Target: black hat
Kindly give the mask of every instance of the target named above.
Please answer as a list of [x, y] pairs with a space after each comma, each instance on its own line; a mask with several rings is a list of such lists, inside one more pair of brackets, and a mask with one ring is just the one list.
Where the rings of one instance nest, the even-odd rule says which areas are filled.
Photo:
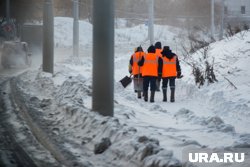
[[164, 46], [162, 51], [161, 54], [163, 55], [167, 55], [167, 54], [171, 53], [170, 47], [168, 46]]
[[152, 44], [151, 47], [150, 45], [147, 51], [149, 52], [147, 53], [155, 53], [155, 48]]
[[142, 53], [143, 49], [140, 45], [139, 48], [138, 46], [136, 52], [140, 52], [141, 51]]
[[159, 41], [155, 43], [155, 48], [157, 49], [161, 49], [162, 48], [161, 41], [160, 43]]

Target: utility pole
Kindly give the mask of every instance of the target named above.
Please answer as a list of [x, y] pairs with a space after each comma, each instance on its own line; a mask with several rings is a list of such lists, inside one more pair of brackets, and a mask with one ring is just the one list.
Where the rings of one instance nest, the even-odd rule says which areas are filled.
[[104, 116], [113, 116], [114, 98], [114, 94], [113, 96], [114, 90], [114, 0], [93, 0], [93, 80], [92, 107], [93, 111], [97, 111]]
[[74, 57], [78, 57], [79, 55], [79, 0], [73, 0], [73, 15], [74, 19], [73, 26], [73, 55]]
[[48, 72], [53, 74], [54, 70], [54, 24], [53, 5], [53, 0], [44, 0], [44, 4], [43, 19], [43, 70], [44, 72]]
[[148, 18], [149, 22], [148, 20], [148, 37], [150, 41], [150, 44], [153, 45], [154, 43], [154, 0], [148, 0], [148, 14], [149, 12]]
[[10, 0], [6, 0], [6, 15], [7, 23], [11, 22], [10, 21]]
[[221, 25], [220, 29], [221, 27], [220, 32], [220, 38], [222, 41], [223, 38], [224, 26], [225, 12], [224, 14], [225, 10], [224, 12], [225, 5], [225, 1], [223, 0], [221, 0]]
[[211, 37], [214, 38], [215, 29], [214, 20], [214, 5], [215, 1], [213, 0], [211, 0]]
[[[6, 19], [8, 25], [10, 22], [10, 0], [6, 0]], [[13, 35], [8, 35], [7, 38], [7, 40], [11, 40], [12, 36]]]

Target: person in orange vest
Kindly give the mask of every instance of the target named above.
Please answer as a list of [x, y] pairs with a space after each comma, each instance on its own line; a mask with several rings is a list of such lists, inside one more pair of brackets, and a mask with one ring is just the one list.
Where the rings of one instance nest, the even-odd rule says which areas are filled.
[[[133, 55], [131, 55], [129, 63], [128, 68], [129, 73], [132, 75], [132, 68], [133, 62], [131, 65], [131, 59]], [[136, 53], [137, 48], [138, 47], [134, 48], [134, 53]]]
[[[161, 41], [160, 43], [159, 41], [155, 43], [155, 48], [156, 52], [155, 52], [157, 56], [161, 57], [162, 59], [162, 52], [161, 54], [162, 50], [162, 46]], [[156, 81], [156, 91], [160, 91], [160, 86], [161, 78], [159, 77]]]
[[148, 53], [142, 57], [141, 61], [139, 61], [138, 65], [143, 67], [142, 75], [143, 77], [143, 86], [144, 100], [147, 101], [148, 101], [148, 88], [150, 84], [150, 92], [151, 90], [150, 98], [150, 102], [154, 102], [154, 98], [156, 89], [156, 80], [160, 74], [159, 72], [162, 71], [162, 59], [158, 56], [157, 56], [155, 52], [155, 48], [152, 44], [148, 49]]
[[175, 79], [181, 77], [181, 68], [179, 63], [178, 56], [170, 50], [169, 46], [164, 46], [162, 53], [162, 58], [163, 62], [162, 73], [163, 85], [162, 83], [163, 97], [163, 101], [166, 102], [167, 100], [167, 91], [168, 81], [169, 83], [171, 93], [170, 94], [170, 102], [174, 102], [175, 100]]
[[130, 64], [129, 62], [131, 68], [130, 68], [129, 72], [134, 76], [134, 88], [136, 88], [135, 90], [137, 93], [137, 97], [140, 98], [141, 98], [141, 90], [142, 92], [141, 88], [143, 83], [142, 74], [142, 66], [141, 68], [138, 64], [138, 62], [141, 60], [145, 53], [143, 51], [142, 47], [140, 46], [136, 48], [135, 53], [131, 56], [130, 60]]

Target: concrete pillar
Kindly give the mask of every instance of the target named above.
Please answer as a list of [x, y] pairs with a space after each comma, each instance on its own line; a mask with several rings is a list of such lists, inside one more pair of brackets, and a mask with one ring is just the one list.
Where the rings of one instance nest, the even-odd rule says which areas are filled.
[[10, 0], [6, 0], [6, 17], [8, 24], [10, 21]]
[[149, 13], [148, 20], [149, 20], [148, 25], [148, 37], [150, 41], [150, 44], [154, 45], [154, 0], [148, 0], [148, 15]]
[[223, 39], [224, 25], [224, 21], [225, 15], [224, 11], [225, 5], [225, 1], [223, 0], [221, 0], [221, 20], [220, 35], [220, 39]]
[[79, 0], [74, 0], [73, 3], [73, 15], [74, 19], [73, 26], [73, 55], [74, 57], [78, 57], [79, 55]]
[[104, 116], [113, 116], [113, 108], [114, 94], [113, 96], [114, 88], [114, 0], [93, 0], [93, 86], [92, 109], [98, 112]]
[[211, 35], [213, 39], [214, 37], [215, 30], [214, 17], [214, 5], [215, 1], [213, 0], [211, 0]]
[[53, 5], [53, 0], [44, 0], [44, 4], [43, 19], [43, 67], [42, 65], [43, 69], [44, 72], [48, 72], [53, 74], [54, 70], [54, 24]]

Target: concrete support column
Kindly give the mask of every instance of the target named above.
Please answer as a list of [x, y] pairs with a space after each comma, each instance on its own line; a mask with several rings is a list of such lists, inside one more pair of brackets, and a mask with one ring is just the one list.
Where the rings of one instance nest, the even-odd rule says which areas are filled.
[[213, 39], [214, 37], [215, 30], [214, 17], [214, 5], [215, 1], [213, 0], [211, 0], [211, 35]]
[[74, 0], [73, 3], [73, 15], [74, 19], [73, 26], [73, 55], [74, 57], [78, 57], [79, 55], [79, 0]]
[[48, 72], [53, 74], [54, 70], [54, 24], [53, 5], [53, 0], [44, 0], [44, 4], [43, 19], [43, 67], [42, 65], [43, 69], [44, 72]]
[[8, 24], [10, 21], [10, 0], [6, 0], [6, 17]]
[[154, 0], [148, 0], [148, 15], [149, 13], [148, 20], [149, 20], [148, 25], [148, 37], [150, 41], [150, 45], [151, 43], [153, 46], [154, 42]]
[[98, 112], [104, 116], [113, 116], [114, 86], [114, 0], [93, 0], [93, 86], [92, 109]]
[[225, 12], [224, 14], [225, 10], [224, 12], [225, 5], [225, 1], [223, 0], [221, 0], [221, 24], [220, 35], [220, 39], [223, 39], [224, 26]]

